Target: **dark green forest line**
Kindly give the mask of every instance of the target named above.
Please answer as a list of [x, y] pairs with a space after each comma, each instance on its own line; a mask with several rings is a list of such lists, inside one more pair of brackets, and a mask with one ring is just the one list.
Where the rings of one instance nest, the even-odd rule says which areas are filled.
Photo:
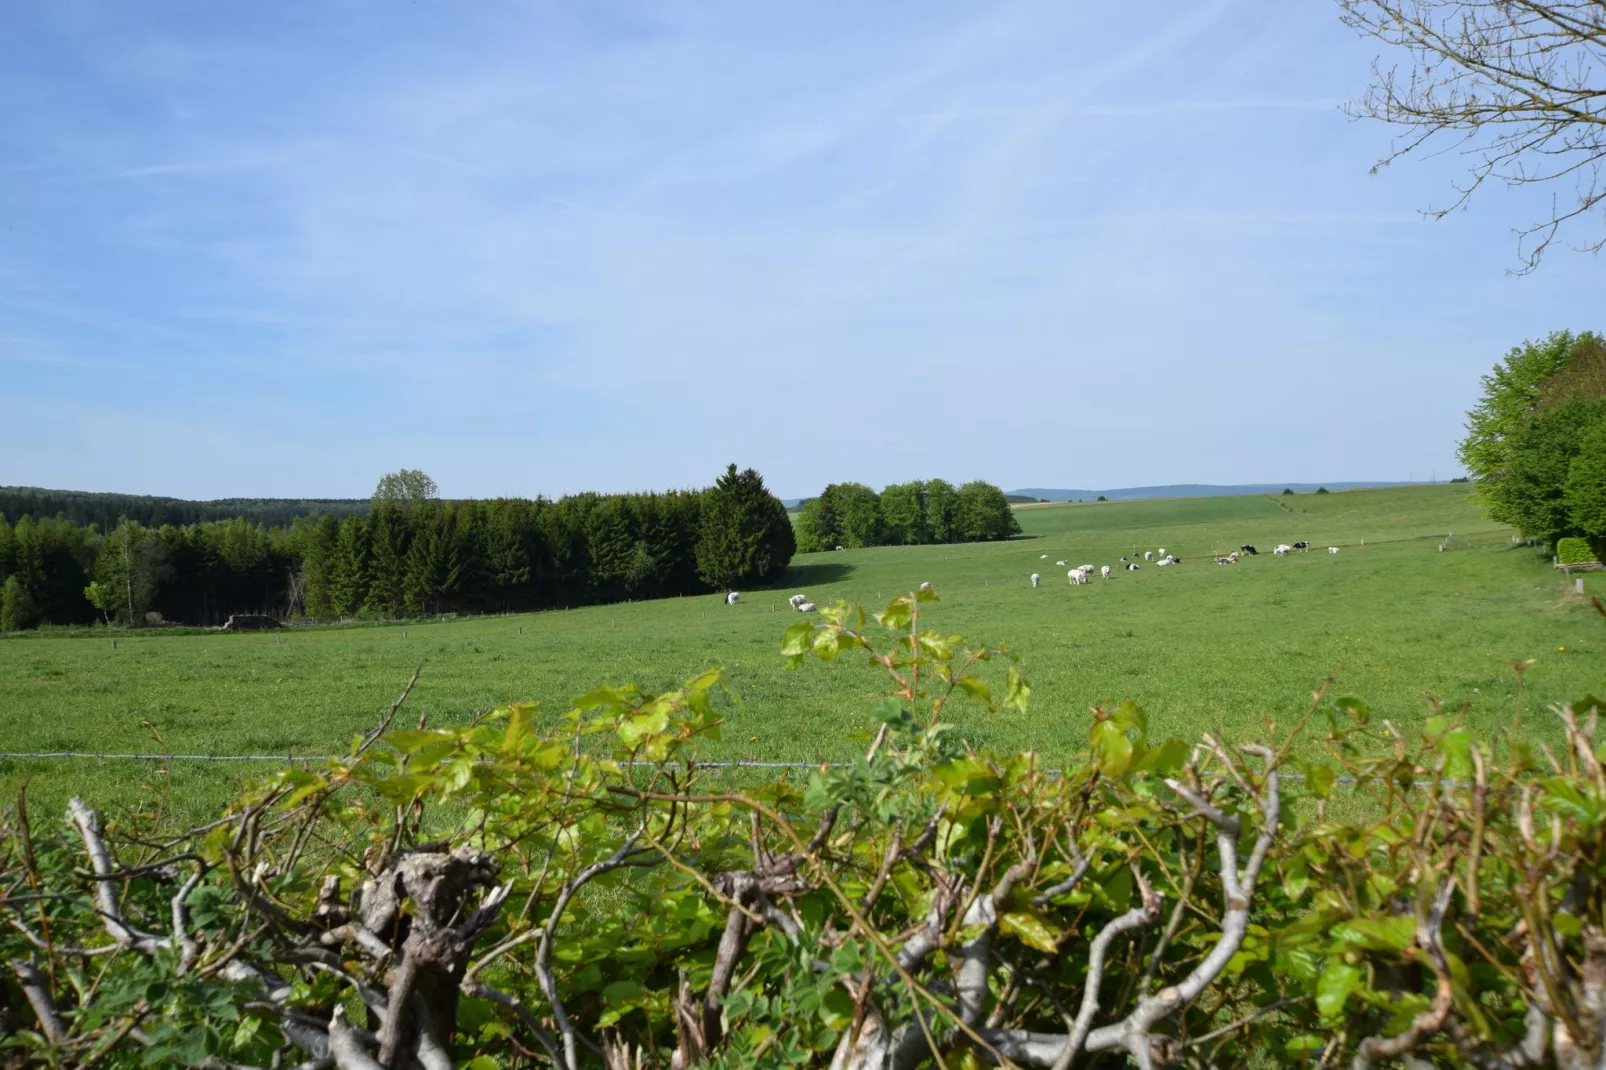
[[[159, 525], [130, 515], [82, 523], [69, 514], [0, 518], [0, 631], [97, 623], [218, 625], [239, 612], [315, 620], [390, 619], [441, 613], [518, 612], [705, 593], [778, 583], [799, 547], [789, 516], [756, 471], [731, 469], [705, 490], [612, 495], [588, 493], [548, 499], [439, 500], [422, 472], [389, 475], [362, 512], [296, 516], [279, 525], [251, 515]], [[923, 543], [1003, 539], [1020, 531], [999, 489], [981, 482], [957, 488], [938, 480], [922, 484], [910, 524]], [[860, 515], [849, 510], [845, 543], [867, 545]], [[878, 518], [875, 538], [901, 529]], [[412, 491], [389, 482], [420, 480]], [[113, 496], [85, 495], [105, 506]]]
[[67, 490], [17, 486], [0, 486], [0, 518], [15, 526], [24, 516], [62, 518], [77, 525], [108, 530], [125, 519], [153, 528], [242, 519], [272, 528], [288, 526], [301, 517], [315, 517], [327, 514], [341, 517], [366, 513], [370, 505], [369, 499], [303, 499], [235, 498], [211, 500], [189, 500], [158, 496]]

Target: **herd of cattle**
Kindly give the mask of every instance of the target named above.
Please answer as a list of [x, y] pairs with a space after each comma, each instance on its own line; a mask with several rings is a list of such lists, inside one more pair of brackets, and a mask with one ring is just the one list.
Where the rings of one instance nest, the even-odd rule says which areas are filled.
[[[1110, 565], [1097, 566], [1085, 563], [1068, 569], [1067, 576], [1072, 586], [1089, 583], [1095, 571], [1105, 580], [1112, 578], [1113, 571]], [[1142, 560], [1162, 568], [1181, 564], [1183, 559], [1167, 552], [1164, 547], [1155, 551], [1144, 551]], [[1212, 558], [1217, 565], [1232, 565], [1245, 556], [1258, 556], [1259, 552], [1254, 545], [1244, 544], [1238, 550]], [[813, 612], [816, 607], [804, 594], [799, 593], [788, 597], [789, 607], [801, 613]], [[1285, 556], [1294, 551], [1308, 552], [1312, 547], [1307, 540], [1289, 544], [1278, 544], [1271, 552], [1276, 556]], [[1135, 551], [1133, 555], [1120, 557], [1121, 567], [1127, 571], [1137, 571], [1141, 567], [1135, 559], [1137, 555]], [[741, 592], [729, 591], [724, 598], [727, 605], [737, 605], [741, 599]], [[1040, 587], [1041, 577], [1040, 573], [1032, 573], [1029, 578], [1032, 588]], [[1328, 546], [1328, 554], [1337, 554], [1341, 549], [1336, 546]], [[928, 581], [920, 584], [920, 590], [928, 590], [932, 587]], [[1055, 563], [1057, 567], [1066, 567], [1066, 560], [1060, 560]], [[1042, 554], [1041, 559], [1046, 560], [1049, 554]]]
[[[1169, 554], [1163, 547], [1155, 551], [1146, 551], [1141, 555], [1145, 563], [1154, 563], [1158, 568], [1182, 564], [1182, 558]], [[1218, 565], [1233, 565], [1243, 556], [1258, 556], [1259, 551], [1254, 545], [1246, 544], [1225, 556], [1217, 556], [1212, 559]], [[1072, 586], [1089, 583], [1096, 567], [1090, 563], [1069, 568], [1067, 576]], [[1292, 544], [1278, 544], [1272, 551], [1275, 556], [1285, 556], [1294, 551], [1309, 552], [1310, 546], [1309, 541], [1300, 541]], [[1132, 557], [1123, 556], [1120, 560], [1123, 569], [1129, 571], [1140, 570], [1135, 551]], [[1112, 567], [1108, 565], [1097, 566], [1097, 571], [1103, 579], [1112, 578]], [[1041, 577], [1040, 573], [1031, 573], [1030, 578], [1031, 586], [1035, 588], [1040, 585]], [[1328, 554], [1337, 554], [1341, 549], [1336, 546], [1328, 546]], [[1067, 565], [1066, 560], [1058, 560], [1055, 565], [1063, 568]], [[1043, 554], [1040, 559], [1046, 560], [1049, 555]]]

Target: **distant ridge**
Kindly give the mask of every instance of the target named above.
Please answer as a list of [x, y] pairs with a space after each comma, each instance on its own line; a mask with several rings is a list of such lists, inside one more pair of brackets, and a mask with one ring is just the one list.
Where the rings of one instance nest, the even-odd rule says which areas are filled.
[[1186, 484], [1106, 489], [1100, 490], [1042, 488], [1025, 488], [1006, 492], [1012, 495], [1026, 496], [1053, 502], [1077, 501], [1094, 501], [1101, 495], [1112, 501], [1146, 498], [1170, 498], [1224, 496], [1259, 494], [1278, 494], [1287, 488], [1304, 494], [1325, 486], [1329, 491], [1417, 485], [1422, 484], [1402, 482], [1351, 482], [1224, 485]]

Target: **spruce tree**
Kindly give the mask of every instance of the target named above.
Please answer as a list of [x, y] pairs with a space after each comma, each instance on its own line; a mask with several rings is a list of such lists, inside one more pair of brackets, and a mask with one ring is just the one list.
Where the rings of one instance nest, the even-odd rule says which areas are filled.
[[796, 550], [795, 536], [784, 505], [768, 491], [760, 474], [751, 468], [740, 472], [733, 463], [704, 495], [696, 556], [700, 578], [715, 589], [734, 589], [740, 586], [772, 582], [780, 579]]
[[329, 574], [329, 604], [331, 614], [338, 618], [356, 615], [363, 605], [367, 593], [368, 579], [368, 542], [367, 523], [363, 518], [352, 516], [341, 523]]
[[0, 587], [0, 632], [19, 631], [33, 626], [36, 622], [36, 616], [31, 597], [20, 575], [12, 573]]
[[370, 518], [369, 559], [368, 569], [369, 587], [362, 608], [366, 615], [384, 619], [399, 617], [404, 609], [404, 588], [406, 547], [409, 519], [397, 506], [387, 503], [376, 508]]

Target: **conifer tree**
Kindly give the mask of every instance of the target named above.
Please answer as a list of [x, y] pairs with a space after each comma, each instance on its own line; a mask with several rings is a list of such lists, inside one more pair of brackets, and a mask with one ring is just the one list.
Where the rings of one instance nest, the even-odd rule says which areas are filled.
[[368, 540], [367, 523], [363, 518], [353, 516], [341, 523], [329, 573], [329, 612], [336, 617], [354, 616], [359, 612], [366, 598], [368, 585]]
[[408, 519], [397, 506], [387, 503], [375, 509], [369, 522], [369, 537], [368, 590], [362, 606], [365, 615], [381, 618], [393, 618], [400, 615], [404, 607], [404, 588]]
[[733, 589], [739, 585], [771, 582], [780, 579], [797, 548], [792, 526], [783, 504], [768, 491], [759, 473], [751, 468], [739, 472], [733, 463], [704, 495], [696, 556], [700, 577], [716, 589]]

